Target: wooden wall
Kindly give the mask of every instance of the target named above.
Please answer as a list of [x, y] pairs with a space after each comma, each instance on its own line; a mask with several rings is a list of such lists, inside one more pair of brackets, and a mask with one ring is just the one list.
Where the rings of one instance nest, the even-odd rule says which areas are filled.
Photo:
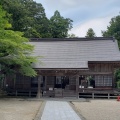
[[31, 89], [31, 78], [29, 77], [18, 74], [16, 75], [16, 79], [15, 88], [18, 89]]
[[69, 79], [70, 90], [75, 90], [76, 88], [76, 76], [70, 76]]
[[[113, 85], [114, 83], [114, 79], [113, 75], [114, 69], [114, 64], [110, 63], [89, 63], [88, 65], [89, 69], [85, 70], [79, 70], [81, 69], [77, 70], [78, 69], [74, 70], [58, 70], [58, 68], [56, 73], [56, 70], [39, 70], [42, 71], [37, 73], [41, 74], [39, 75], [46, 76], [45, 78], [46, 82], [45, 80], [46, 90], [50, 89], [49, 88], [49, 87], [53, 87], [54, 89], [55, 81], [55, 76], [69, 76], [69, 87], [72, 91], [74, 89], [75, 91], [76, 85], [76, 76], [79, 75], [93, 75], [94, 77], [100, 75], [98, 76], [103, 76], [108, 75], [109, 77], [109, 75], [113, 77]], [[9, 76], [7, 77], [7, 81], [6, 83], [10, 85], [8, 86], [12, 89], [31, 89], [31, 79], [30, 77], [22, 76], [18, 74], [17, 74], [14, 80], [13, 81], [13, 76]]]
[[113, 72], [114, 68], [114, 65], [110, 63], [91, 63], [87, 66], [89, 67], [89, 71], [92, 72], [103, 72], [101, 73], [106, 72]]
[[110, 63], [98, 63], [94, 64], [96, 63], [92, 64], [93, 63], [89, 64], [89, 72], [90, 72], [94, 73], [94, 77], [96, 86], [96, 88], [110, 88], [114, 87], [114, 64]]

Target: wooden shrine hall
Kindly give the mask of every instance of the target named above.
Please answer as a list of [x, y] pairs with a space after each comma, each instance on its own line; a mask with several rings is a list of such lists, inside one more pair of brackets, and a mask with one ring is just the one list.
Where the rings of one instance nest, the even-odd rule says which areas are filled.
[[23, 76], [19, 74], [15, 75], [15, 80], [11, 80], [14, 78], [10, 77], [7, 77], [10, 79], [7, 79], [6, 83], [8, 86], [7, 90], [9, 94], [20, 95], [24, 95], [28, 94], [29, 96], [36, 95], [37, 93], [38, 87], [40, 87], [41, 93], [43, 97], [83, 97], [87, 95], [89, 97], [91, 94], [94, 99], [96, 93], [97, 94], [103, 95], [103, 96], [107, 94], [108, 99], [112, 93], [113, 96], [115, 93], [115, 90], [118, 94], [119, 92], [120, 91], [116, 91], [115, 87], [116, 81], [115, 83], [114, 71], [118, 68], [120, 68], [120, 52], [118, 46], [117, 40], [113, 38], [95, 37], [97, 38], [34, 38], [30, 40], [30, 44], [34, 45], [35, 47], [34, 53], [31, 54], [34, 56], [41, 56], [38, 63], [34, 63], [32, 66], [37, 72], [38, 76], [30, 78], [30, 77]]

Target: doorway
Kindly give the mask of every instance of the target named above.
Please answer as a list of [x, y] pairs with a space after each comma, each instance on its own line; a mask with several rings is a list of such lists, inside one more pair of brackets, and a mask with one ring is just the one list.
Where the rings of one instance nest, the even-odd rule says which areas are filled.
[[55, 83], [55, 88], [60, 88], [65, 89], [66, 86], [69, 85], [69, 77], [67, 76], [56, 76]]

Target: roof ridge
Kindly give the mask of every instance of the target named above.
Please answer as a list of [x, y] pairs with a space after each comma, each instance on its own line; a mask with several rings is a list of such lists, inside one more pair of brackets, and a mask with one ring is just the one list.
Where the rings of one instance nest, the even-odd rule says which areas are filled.
[[79, 38], [29, 38], [31, 42], [36, 41], [36, 42], [43, 41], [86, 41], [99, 40], [114, 40], [114, 38], [112, 37], [97, 37], [89, 38], [81, 37]]

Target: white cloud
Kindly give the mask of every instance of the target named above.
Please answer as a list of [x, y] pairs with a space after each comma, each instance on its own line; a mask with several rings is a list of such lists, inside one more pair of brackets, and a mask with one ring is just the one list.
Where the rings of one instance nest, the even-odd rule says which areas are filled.
[[74, 0], [61, 0], [61, 4], [68, 6], [75, 6], [76, 5], [76, 1]]
[[72, 29], [69, 33], [74, 33], [76, 36], [81, 37], [85, 37], [86, 35], [87, 30], [90, 28], [92, 28], [96, 34], [97, 37], [100, 37], [101, 35], [101, 30], [106, 30], [108, 25], [109, 25], [109, 22], [111, 18], [111, 15], [110, 17], [102, 18], [95, 19], [87, 21], [83, 23], [79, 24]]

